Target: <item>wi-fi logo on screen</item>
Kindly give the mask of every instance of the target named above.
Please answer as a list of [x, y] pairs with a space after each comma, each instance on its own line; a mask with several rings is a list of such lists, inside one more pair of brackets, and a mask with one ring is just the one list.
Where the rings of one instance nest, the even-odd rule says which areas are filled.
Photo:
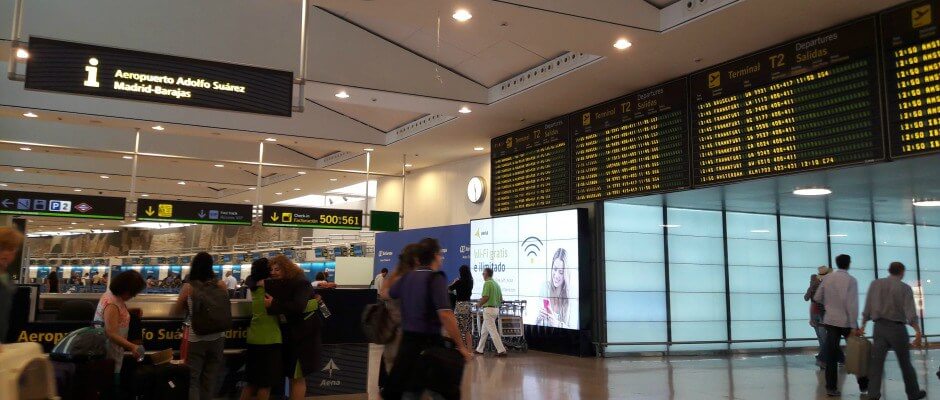
[[534, 259], [540, 255], [543, 246], [543, 242], [537, 237], [533, 236], [529, 236], [522, 242], [521, 246], [524, 254], [530, 258], [530, 263], [534, 263]]

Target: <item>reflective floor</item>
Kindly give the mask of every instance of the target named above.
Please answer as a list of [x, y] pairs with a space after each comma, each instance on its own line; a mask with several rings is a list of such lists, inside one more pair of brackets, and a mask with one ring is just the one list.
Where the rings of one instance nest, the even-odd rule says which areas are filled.
[[[501, 399], [575, 400], [584, 399], [753, 399], [768, 400], [783, 399], [802, 400], [827, 398], [823, 389], [823, 373], [815, 366], [813, 356], [808, 354], [694, 357], [654, 358], [614, 358], [602, 359], [569, 357], [531, 351], [527, 353], [512, 353], [509, 358], [477, 357], [468, 365], [463, 383], [464, 399], [494, 400]], [[940, 364], [940, 350], [916, 351], [913, 356], [921, 385], [927, 390], [929, 399], [940, 399], [940, 382], [935, 374]], [[886, 365], [886, 380], [882, 399], [901, 400], [906, 399], [899, 369], [892, 352]], [[842, 390], [844, 399], [859, 399], [860, 395], [854, 376], [850, 375]], [[378, 398], [373, 392], [369, 399]]]

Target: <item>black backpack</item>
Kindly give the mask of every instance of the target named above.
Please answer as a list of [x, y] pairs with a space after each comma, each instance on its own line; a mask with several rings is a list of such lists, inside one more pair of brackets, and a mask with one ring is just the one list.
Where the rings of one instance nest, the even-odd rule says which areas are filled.
[[393, 341], [397, 334], [399, 324], [395, 322], [385, 301], [380, 300], [379, 302], [367, 306], [362, 315], [362, 329], [366, 337], [371, 343], [382, 344], [387, 344]]
[[194, 333], [198, 335], [204, 335], [228, 331], [232, 326], [231, 304], [228, 291], [219, 287], [216, 280], [205, 282], [194, 281], [190, 282], [193, 290], [191, 296], [192, 306], [191, 325]]
[[107, 355], [108, 340], [102, 327], [94, 326], [96, 327], [84, 327], [71, 332], [62, 339], [59, 343], [55, 345], [49, 355], [50, 359], [57, 361], [78, 362], [83, 362], [104, 359]]

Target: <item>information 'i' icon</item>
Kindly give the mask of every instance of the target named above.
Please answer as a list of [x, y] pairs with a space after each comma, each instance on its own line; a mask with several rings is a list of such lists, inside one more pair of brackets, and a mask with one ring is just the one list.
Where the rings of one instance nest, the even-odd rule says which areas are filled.
[[84, 86], [91, 87], [100, 87], [100, 84], [98, 80], [98, 69], [99, 61], [96, 57], [91, 57], [88, 62], [89, 65], [85, 66], [86, 75], [86, 79], [83, 83]]

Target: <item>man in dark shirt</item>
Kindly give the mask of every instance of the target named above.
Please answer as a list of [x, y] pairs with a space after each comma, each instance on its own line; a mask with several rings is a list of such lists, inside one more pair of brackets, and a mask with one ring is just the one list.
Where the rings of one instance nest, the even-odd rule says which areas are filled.
[[[440, 346], [443, 340], [440, 330], [445, 329], [450, 338], [460, 338], [456, 319], [450, 306], [445, 277], [439, 272], [442, 260], [441, 248], [437, 240], [428, 238], [419, 242], [418, 260], [421, 267], [401, 277], [390, 289], [390, 297], [400, 300], [402, 337], [398, 353], [389, 376], [389, 383], [383, 390], [383, 400], [395, 400], [403, 398], [419, 398], [433, 382], [425, 382], [425, 370], [421, 366], [421, 353], [426, 349], [436, 346]], [[432, 398], [459, 398], [459, 387], [455, 387], [451, 393], [431, 393]], [[466, 358], [470, 358], [471, 354], [462, 341], [454, 340], [455, 346]]]
[[905, 266], [899, 262], [892, 262], [889, 266], [889, 276], [872, 282], [868, 291], [863, 314], [863, 321], [858, 334], [863, 335], [868, 321], [874, 321], [873, 343], [871, 353], [871, 362], [869, 368], [870, 389], [868, 399], [877, 399], [881, 398], [881, 383], [886, 356], [889, 349], [894, 349], [900, 366], [908, 399], [922, 399], [926, 397], [926, 392], [920, 389], [915, 370], [911, 363], [909, 336], [905, 325], [909, 325], [914, 329], [916, 336], [914, 343], [919, 346], [922, 337], [915, 305], [912, 288], [903, 281]]

